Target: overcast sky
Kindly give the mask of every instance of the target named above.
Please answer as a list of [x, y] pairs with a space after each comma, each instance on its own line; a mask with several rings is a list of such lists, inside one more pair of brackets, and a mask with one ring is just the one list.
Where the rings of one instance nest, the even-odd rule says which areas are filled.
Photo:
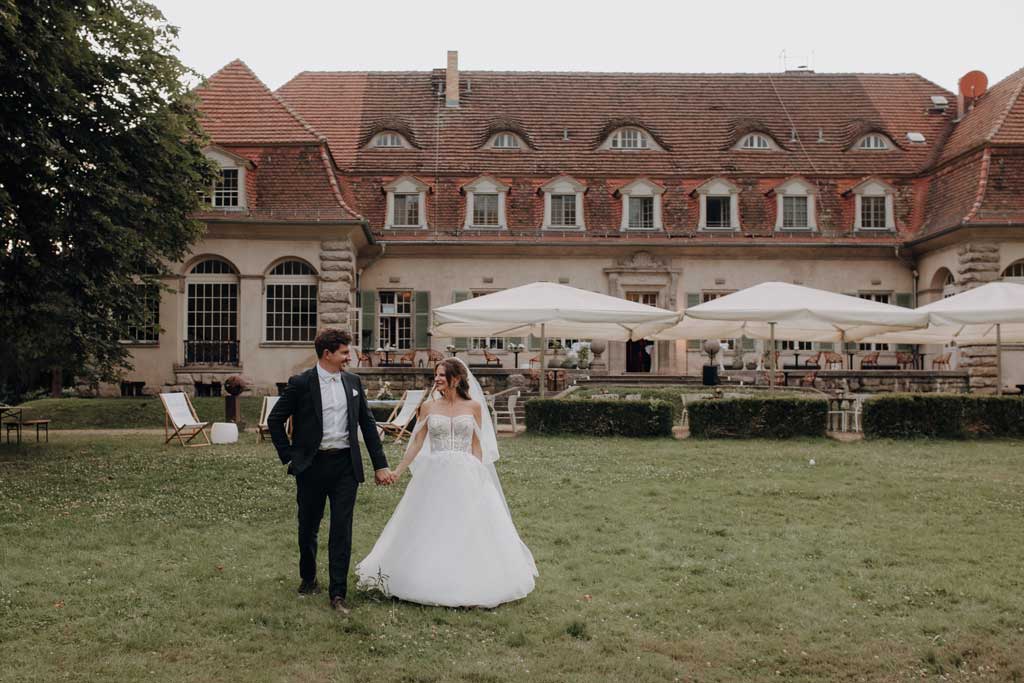
[[444, 67], [446, 49], [459, 49], [461, 69], [472, 70], [650, 71], [677, 72], [776, 72], [785, 68], [779, 54], [786, 51], [789, 68], [807, 63], [817, 72], [916, 72], [955, 92], [959, 76], [975, 68], [987, 73], [991, 85], [1024, 65], [1024, 0], [971, 0], [967, 2], [904, 0], [837, 2], [833, 0], [773, 2], [596, 2], [518, 0], [514, 2], [386, 2], [223, 0], [154, 0], [171, 23], [180, 27], [180, 59], [207, 77], [235, 57], [242, 59], [273, 89], [303, 70], [425, 70]]

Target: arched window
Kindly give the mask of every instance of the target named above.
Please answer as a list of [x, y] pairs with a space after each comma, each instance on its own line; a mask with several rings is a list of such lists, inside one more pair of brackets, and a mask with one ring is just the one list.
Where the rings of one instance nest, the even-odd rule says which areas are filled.
[[777, 146], [771, 138], [766, 134], [754, 132], [756, 133], [750, 133], [743, 138], [738, 146], [740, 149], [747, 150], [765, 151], [777, 149]]
[[222, 259], [210, 258], [197, 263], [190, 271], [186, 278], [187, 288], [187, 320], [185, 346], [185, 363], [237, 365], [239, 359], [237, 330], [238, 316], [238, 272], [228, 263]]
[[956, 294], [956, 283], [954, 275], [948, 270], [943, 283], [942, 298], [948, 298]]
[[401, 134], [393, 131], [383, 131], [374, 136], [369, 146], [377, 148], [407, 148], [411, 146]]
[[644, 149], [648, 148], [648, 135], [643, 131], [636, 128], [626, 128], [616, 131], [611, 138], [611, 149]]
[[297, 260], [286, 260], [276, 265], [267, 275], [265, 290], [265, 341], [270, 342], [308, 342], [313, 340], [316, 334], [317, 326], [318, 283], [314, 270], [308, 264]]
[[1008, 266], [1002, 273], [1002, 277], [1008, 279], [1019, 279], [1024, 280], [1024, 260], [1019, 260]]
[[856, 149], [877, 151], [882, 150], [886, 150], [890, 148], [891, 144], [886, 136], [878, 133], [872, 133], [864, 136], [857, 142]]
[[517, 134], [510, 132], [500, 132], [493, 135], [487, 147], [495, 149], [519, 149], [524, 146]]

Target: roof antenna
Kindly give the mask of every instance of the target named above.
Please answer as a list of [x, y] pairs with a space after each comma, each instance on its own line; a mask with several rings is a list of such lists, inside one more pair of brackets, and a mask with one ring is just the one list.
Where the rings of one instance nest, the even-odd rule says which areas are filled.
[[567, 128], [563, 128], [563, 134], [562, 139], [565, 140], [569, 140], [569, 132]]
[[823, 129], [819, 128], [818, 133], [818, 137], [817, 142], [822, 143], [826, 142], [825, 141], [823, 133]]

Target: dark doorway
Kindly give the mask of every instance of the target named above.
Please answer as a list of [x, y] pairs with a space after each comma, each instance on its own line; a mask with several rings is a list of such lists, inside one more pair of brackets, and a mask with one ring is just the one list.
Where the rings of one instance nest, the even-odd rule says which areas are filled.
[[628, 341], [626, 348], [627, 355], [626, 362], [626, 372], [650, 372], [652, 367], [652, 355], [654, 347], [654, 342], [644, 339], [633, 341]]

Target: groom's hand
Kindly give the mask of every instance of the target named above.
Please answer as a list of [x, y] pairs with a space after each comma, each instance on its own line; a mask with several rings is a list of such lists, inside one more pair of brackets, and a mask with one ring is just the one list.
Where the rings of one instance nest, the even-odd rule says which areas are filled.
[[375, 470], [374, 476], [376, 485], [388, 485], [394, 482], [393, 481], [390, 471], [386, 468]]

